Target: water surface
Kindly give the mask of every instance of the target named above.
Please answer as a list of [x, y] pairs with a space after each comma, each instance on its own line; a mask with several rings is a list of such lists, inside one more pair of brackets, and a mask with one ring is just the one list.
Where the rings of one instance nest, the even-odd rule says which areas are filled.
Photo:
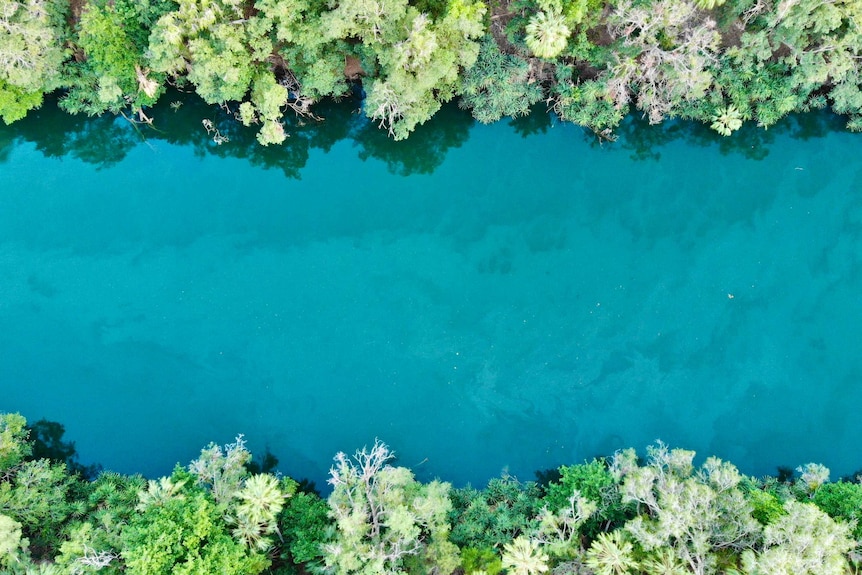
[[[450, 108], [405, 143], [390, 143], [347, 104], [327, 109], [324, 125], [294, 124], [286, 147], [263, 149], [218, 111], [185, 99], [175, 112], [167, 102], [154, 113], [158, 132], [114, 118], [69, 118], [47, 106], [23, 122], [0, 130], [0, 407], [63, 422], [84, 460], [121, 471], [166, 474], [176, 462], [186, 463], [209, 441], [224, 443], [244, 432], [254, 450], [272, 449], [285, 473], [323, 482], [333, 454], [383, 438], [420, 477], [480, 484], [505, 469], [527, 480], [539, 469], [662, 440], [730, 459], [752, 474], [812, 461], [824, 462], [838, 475], [862, 467], [858, 406], [862, 401], [862, 273], [862, 177], [858, 137], [841, 131], [841, 121], [825, 114], [793, 118], [767, 132], [751, 129], [724, 140], [697, 126], [680, 123], [651, 128], [630, 120], [617, 142], [600, 144], [577, 127], [557, 124], [541, 111], [527, 120], [483, 126]], [[232, 141], [217, 147], [199, 123], [210, 117]]]

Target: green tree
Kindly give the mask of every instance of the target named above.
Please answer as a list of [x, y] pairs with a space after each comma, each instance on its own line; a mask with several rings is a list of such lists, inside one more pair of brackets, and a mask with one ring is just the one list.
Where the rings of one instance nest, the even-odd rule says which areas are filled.
[[426, 14], [421, 14], [405, 0], [341, 1], [336, 9], [323, 16], [333, 37], [356, 37], [362, 41], [361, 53], [369, 64], [366, 71], [375, 77], [366, 85], [367, 97], [364, 103], [365, 113], [396, 140], [405, 139], [416, 126], [425, 122], [447, 101], [454, 97], [460, 84], [461, 71], [474, 65], [479, 52], [478, 39], [484, 35], [483, 18], [486, 10], [485, 3], [471, 0], [449, 0], [445, 13], [435, 21]]
[[284, 544], [289, 555], [283, 558], [295, 564], [306, 563], [317, 563], [323, 555], [323, 545], [329, 541], [331, 532], [332, 523], [329, 518], [329, 505], [315, 493], [299, 492], [289, 498], [279, 517], [278, 524], [284, 540]]
[[237, 494], [238, 502], [234, 509], [232, 514], [228, 516], [228, 522], [235, 525], [233, 532], [235, 536], [244, 542], [250, 547], [254, 547], [262, 551], [267, 550], [272, 543], [265, 536], [275, 533], [277, 529], [277, 516], [282, 509], [288, 494], [283, 493], [279, 482], [275, 477], [267, 474], [260, 474], [249, 477]]
[[300, 108], [307, 109], [310, 104], [325, 96], [343, 96], [347, 90], [345, 78], [345, 57], [353, 53], [351, 46], [329, 24], [331, 17], [323, 15], [330, 10], [325, 0], [297, 0], [290, 2], [275, 0], [257, 0], [255, 7], [262, 15], [273, 23], [276, 39], [276, 52], [280, 59], [280, 65], [285, 67], [287, 84]]
[[463, 72], [460, 90], [461, 95], [460, 106], [471, 110], [474, 117], [482, 123], [492, 123], [504, 116], [517, 117], [529, 114], [530, 107], [542, 99], [543, 93], [539, 84], [529, 79], [530, 66], [522, 57], [501, 52], [494, 38], [489, 33], [482, 40], [480, 53], [474, 65]]
[[115, 113], [127, 108], [144, 116], [143, 107], [152, 105], [163, 92], [164, 74], [155, 74], [153, 78], [146, 67], [144, 52], [146, 48], [135, 41], [141, 26], [135, 11], [124, 10], [126, 2], [108, 2], [95, 1], [86, 5], [81, 15], [74, 40], [80, 57], [67, 63], [64, 69], [64, 84], [67, 90], [59, 105], [71, 113], [100, 114], [107, 111]]
[[491, 479], [485, 489], [480, 491], [469, 487], [451, 490], [451, 499], [453, 503], [450, 519], [452, 526], [450, 540], [462, 548], [469, 547], [480, 549], [496, 549], [509, 542], [522, 533], [530, 533], [537, 527], [537, 518], [543, 507], [541, 488], [534, 482], [522, 483], [512, 476], [506, 475], [502, 477]]
[[234, 443], [228, 444], [223, 447], [213, 443], [202, 450], [199, 458], [190, 463], [188, 470], [197, 479], [198, 483], [208, 489], [217, 503], [225, 506], [233, 501], [238, 495], [244, 481], [248, 476], [247, 466], [252, 458], [247, 448], [243, 435], [239, 435]]
[[137, 513], [136, 507], [139, 503], [139, 493], [146, 488], [147, 482], [140, 476], [125, 476], [111, 472], [105, 472], [76, 494], [85, 501], [85, 511], [80, 514], [80, 520], [72, 522], [68, 528], [68, 538], [60, 545], [60, 553], [55, 556], [55, 563], [73, 572], [84, 574], [98, 573], [102, 575], [110, 575], [122, 573], [124, 568], [119, 555], [123, 546], [122, 531]]
[[250, 551], [246, 546], [232, 538], [219, 508], [202, 490], [185, 486], [185, 492], [146, 504], [140, 513], [134, 516], [122, 534], [123, 543], [122, 556], [126, 566], [126, 573], [133, 575], [206, 575], [214, 573], [229, 575], [254, 575], [261, 572], [270, 564], [265, 556]]
[[0, 413], [0, 472], [7, 476], [27, 457], [32, 453], [32, 447], [29, 441], [29, 431], [24, 417], [16, 413]]
[[536, 535], [550, 555], [556, 558], [573, 559], [579, 556], [582, 550], [580, 546], [582, 526], [593, 516], [599, 506], [594, 502], [582, 496], [576, 489], [569, 498], [566, 505], [552, 512], [548, 507], [543, 508], [539, 518], [539, 524], [536, 531]]
[[568, 508], [571, 504], [571, 498], [576, 494], [593, 503], [596, 509], [594, 514], [586, 522], [584, 526], [585, 534], [590, 537], [594, 537], [601, 531], [608, 531], [623, 524], [627, 518], [627, 509], [623, 502], [619, 487], [605, 460], [593, 459], [592, 461], [578, 465], [559, 467], [560, 479], [548, 485], [545, 500], [551, 511]]
[[28, 541], [22, 537], [22, 525], [10, 517], [4, 515], [0, 515], [0, 568], [9, 566], [14, 562], [21, 562], [21, 556], [28, 546]]
[[62, 527], [71, 513], [80, 511], [81, 503], [68, 501], [68, 496], [76, 481], [68, 475], [64, 464], [53, 464], [46, 459], [24, 462], [0, 478], [0, 514], [8, 516], [22, 525], [24, 535], [30, 542], [31, 546], [50, 556], [58, 546], [62, 538]]
[[858, 541], [862, 541], [862, 502], [862, 484], [843, 481], [832, 483], [823, 483], [814, 494], [812, 500], [814, 504], [833, 518], [842, 520], [853, 526], [853, 536]]
[[281, 120], [282, 108], [287, 104], [288, 92], [277, 80], [271, 60], [275, 50], [274, 22], [264, 10], [248, 16], [245, 3], [238, 0], [179, 0], [177, 9], [160, 17], [151, 32], [149, 52], [151, 68], [156, 72], [187, 80], [193, 84], [199, 96], [212, 105], [246, 101], [244, 107], [240, 109], [240, 117], [244, 124], [261, 123], [258, 140], [263, 145], [283, 142], [286, 138]]

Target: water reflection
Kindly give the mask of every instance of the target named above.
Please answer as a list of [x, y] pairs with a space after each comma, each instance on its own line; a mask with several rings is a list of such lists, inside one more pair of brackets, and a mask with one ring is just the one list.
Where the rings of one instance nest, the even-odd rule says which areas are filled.
[[[319, 119], [302, 118], [288, 114], [284, 119], [289, 138], [283, 145], [264, 147], [257, 142], [255, 127], [246, 128], [236, 120], [234, 108], [208, 105], [194, 95], [175, 92], [165, 96], [148, 114], [154, 120], [152, 125], [134, 123], [121, 116], [106, 115], [94, 118], [66, 114], [57, 107], [55, 98], [48, 98], [41, 109], [34, 111], [28, 118], [13, 125], [0, 127], [0, 161], [5, 161], [14, 141], [32, 142], [47, 158], [73, 157], [102, 168], [112, 166], [123, 160], [130, 151], [143, 143], [160, 141], [192, 148], [197, 156], [212, 155], [222, 158], [238, 158], [246, 160], [253, 166], [279, 170], [288, 178], [299, 179], [312, 150], [328, 151], [339, 141], [353, 140], [361, 160], [374, 159], [384, 162], [391, 173], [404, 176], [431, 173], [442, 163], [450, 149], [459, 147], [468, 139], [473, 120], [470, 114], [452, 105], [445, 106], [432, 121], [420, 126], [407, 142], [395, 142], [361, 113], [359, 100], [351, 97], [340, 102], [323, 102], [314, 109]], [[203, 121], [208, 121], [221, 137], [221, 144], [204, 128]]]
[[475, 122], [469, 113], [451, 104], [442, 108], [433, 119], [418, 127], [407, 141], [397, 142], [389, 138], [383, 130], [378, 129], [375, 123], [364, 121], [359, 129], [352, 132], [351, 137], [360, 149], [358, 158], [365, 160], [372, 158], [385, 162], [391, 173], [404, 176], [415, 174], [430, 174], [441, 164], [450, 149], [459, 147], [467, 141], [470, 129]]
[[[137, 145], [158, 140], [193, 148], [196, 154], [245, 159], [253, 166], [280, 170], [286, 177], [299, 179], [313, 149], [327, 151], [339, 141], [352, 140], [361, 160], [374, 159], [384, 162], [391, 173], [398, 175], [430, 174], [442, 164], [449, 150], [465, 143], [475, 122], [469, 113], [452, 104], [446, 105], [432, 120], [419, 127], [407, 142], [395, 142], [361, 113], [361, 102], [356, 96], [339, 102], [322, 102], [315, 108], [320, 120], [287, 115], [284, 119], [289, 138], [285, 145], [265, 147], [257, 143], [255, 127], [246, 128], [237, 121], [231, 108], [208, 105], [193, 94], [174, 92], [165, 96], [148, 114], [155, 120], [152, 125], [134, 124], [121, 117], [106, 115], [99, 117], [73, 116], [61, 111], [56, 104], [56, 98], [48, 98], [42, 108], [11, 126], [0, 126], [0, 162], [6, 161], [13, 142], [20, 140], [31, 142], [48, 158], [73, 157], [102, 168], [118, 164]], [[748, 122], [731, 137], [721, 137], [703, 123], [675, 120], [652, 126], [642, 117], [632, 114], [616, 130], [618, 140], [612, 144], [600, 141], [584, 130], [584, 139], [596, 147], [619, 147], [630, 152], [631, 159], [642, 161], [661, 159], [661, 148], [673, 142], [700, 147], [716, 144], [721, 155], [738, 154], [747, 159], [764, 160], [777, 137], [787, 135], [803, 140], [825, 137], [830, 131], [844, 130], [844, 119], [828, 112], [816, 112], [786, 118], [766, 130]], [[546, 133], [558, 120], [540, 104], [533, 107], [531, 115], [507, 120], [507, 124], [522, 138]], [[201, 124], [207, 119], [227, 140], [219, 145]]]
[[789, 135], [796, 139], [805, 140], [824, 137], [831, 132], [844, 130], [845, 119], [828, 112], [814, 112], [787, 117], [767, 129], [756, 126], [753, 122], [746, 122], [742, 128], [729, 137], [720, 136], [707, 125], [702, 123], [682, 120], [670, 120], [658, 125], [652, 125], [643, 117], [632, 115], [625, 119], [615, 132], [618, 137], [617, 144], [630, 152], [631, 159], [640, 161], [661, 159], [661, 147], [678, 141], [690, 146], [704, 147], [718, 143], [718, 150], [723, 156], [738, 155], [750, 160], [764, 160], [768, 155], [771, 147], [778, 137]]
[[532, 107], [531, 111], [528, 115], [509, 119], [508, 125], [512, 127], [516, 134], [524, 138], [535, 135], [546, 133], [549, 128], [553, 126], [554, 117], [546, 108], [544, 104], [538, 104]]

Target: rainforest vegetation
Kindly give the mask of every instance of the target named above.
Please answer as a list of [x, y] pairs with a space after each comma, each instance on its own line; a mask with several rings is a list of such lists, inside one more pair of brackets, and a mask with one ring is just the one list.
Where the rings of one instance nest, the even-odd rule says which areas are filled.
[[177, 465], [169, 476], [150, 480], [81, 466], [75, 459], [73, 444], [62, 441], [63, 427], [43, 420], [29, 427], [19, 414], [0, 414], [0, 571], [12, 574], [127, 574], [131, 575], [301, 573], [342, 575], [447, 574], [574, 575], [834, 575], [858, 573], [862, 535], [862, 486], [856, 477], [830, 482], [828, 468], [812, 463], [762, 479], [744, 476], [734, 465], [711, 456], [696, 465], [694, 452], [655, 444], [642, 459], [632, 450], [537, 474], [539, 481], [523, 481], [508, 475], [492, 479], [484, 489], [454, 487], [440, 480], [419, 483], [410, 469], [396, 465], [393, 451], [380, 441], [351, 455], [337, 454], [330, 472], [328, 497], [322, 498], [312, 486], [272, 472], [273, 456], [254, 462], [241, 436], [227, 446], [209, 445], [187, 466]]
[[[654, 124], [673, 117], [704, 121], [720, 134], [730, 135], [747, 120], [765, 128], [789, 113], [827, 107], [847, 117], [849, 129], [862, 130], [862, 0], [289, 0], [0, 0], [0, 116], [7, 124], [22, 118], [50, 93], [59, 94], [59, 105], [71, 114], [122, 114], [133, 122], [154, 122], [148, 111], [170, 86], [195, 92], [206, 102], [223, 106], [241, 123], [254, 129], [261, 145], [281, 143], [288, 137], [282, 119], [286, 113], [315, 118], [315, 103], [325, 98], [338, 99], [354, 90], [364, 95], [363, 112], [396, 139], [403, 139], [453, 98], [483, 123], [528, 113], [532, 105], [542, 102], [562, 119], [587, 127], [607, 139], [627, 113], [637, 112]], [[222, 135], [212, 126], [205, 126], [217, 142]]]

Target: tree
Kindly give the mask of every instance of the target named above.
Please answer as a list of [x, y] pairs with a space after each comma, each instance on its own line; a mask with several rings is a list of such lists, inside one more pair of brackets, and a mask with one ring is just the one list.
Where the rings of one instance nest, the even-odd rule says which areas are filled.
[[14, 562], [21, 562], [20, 556], [28, 546], [28, 541], [22, 537], [22, 525], [10, 517], [0, 514], [0, 567], [9, 566]]
[[330, 481], [334, 489], [328, 500], [336, 527], [335, 539], [324, 546], [325, 571], [338, 575], [353, 573], [366, 575], [402, 572], [408, 559], [421, 562], [426, 573], [449, 573], [459, 565], [458, 548], [448, 542], [449, 525], [446, 519], [451, 507], [448, 484], [434, 481], [426, 485], [419, 484], [407, 468], [390, 466], [393, 455], [385, 444], [377, 440], [370, 450], [364, 447], [351, 458], [342, 452], [335, 456], [336, 465], [330, 470]]
[[404, 0], [380, 0], [368, 1], [352, 0], [339, 3], [338, 7], [324, 16], [332, 35], [336, 37], [354, 36], [362, 40], [361, 53], [370, 64], [365, 70], [376, 77], [366, 86], [367, 96], [364, 105], [366, 115], [373, 119], [396, 140], [403, 139], [440, 109], [441, 104], [454, 98], [460, 82], [460, 72], [473, 65], [479, 53], [478, 39], [484, 35], [483, 17], [486, 9], [484, 3], [472, 0], [449, 0], [444, 15], [436, 21], [426, 14], [421, 14]]
[[761, 551], [746, 550], [742, 555], [743, 572], [747, 575], [843, 575], [848, 569], [846, 554], [856, 545], [850, 536], [849, 525], [837, 523], [814, 505], [790, 500], [784, 506], [786, 513], [764, 529], [764, 545]]
[[67, 569], [72, 573], [110, 575], [122, 573], [123, 567], [120, 555], [123, 547], [122, 532], [137, 513], [139, 502], [139, 493], [146, 489], [148, 483], [140, 476], [125, 476], [111, 472], [106, 472], [90, 483], [79, 494], [85, 501], [85, 510], [76, 516], [77, 521], [71, 522], [67, 530], [68, 538], [60, 546], [59, 553], [54, 558], [57, 565]]
[[26, 2], [15, 0], [0, 0], [0, 118], [8, 124], [24, 117], [29, 110], [41, 105], [43, 94], [50, 92], [57, 87], [58, 70], [64, 58], [61, 38], [62, 15], [53, 12], [57, 7], [46, 0], [30, 0]]
[[622, 483], [622, 501], [635, 503], [643, 514], [625, 523], [624, 531], [646, 552], [668, 548], [697, 575], [703, 575], [712, 571], [717, 561], [717, 553], [726, 550], [740, 551], [752, 547], [759, 537], [761, 527], [751, 516], [751, 508], [739, 487], [741, 476], [734, 466], [715, 458], [708, 458], [701, 468], [696, 471], [693, 465], [694, 452], [679, 449], [669, 450], [662, 442], [648, 448], [648, 460], [645, 466], [639, 466], [633, 449], [615, 454], [611, 470]]
[[739, 111], [734, 105], [722, 107], [712, 118], [713, 122], [710, 127], [723, 136], [729, 136], [735, 131], [739, 129], [742, 125], [743, 120]]
[[238, 0], [179, 0], [177, 9], [160, 17], [152, 31], [149, 50], [151, 68], [157, 72], [186, 79], [194, 85], [198, 95], [210, 104], [224, 104], [228, 102], [243, 102], [250, 92], [251, 96], [239, 110], [240, 118], [244, 124], [261, 123], [258, 140], [263, 145], [283, 142], [286, 138], [281, 120], [282, 109], [288, 102], [288, 90], [276, 79], [271, 59], [275, 50], [274, 22], [265, 10], [249, 16], [244, 3]]
[[326, 502], [314, 493], [298, 492], [288, 499], [279, 517], [278, 524], [284, 540], [285, 547], [289, 554], [283, 558], [288, 559], [295, 563], [306, 563], [317, 562], [323, 555], [323, 545], [329, 541], [332, 524], [328, 516], [329, 508]]
[[586, 564], [595, 571], [597, 575], [625, 575], [638, 569], [638, 563], [633, 556], [634, 547], [622, 531], [618, 530], [610, 533], [600, 533], [591, 545], [586, 555]]
[[503, 567], [512, 575], [537, 575], [549, 570], [548, 564], [549, 558], [547, 554], [542, 551], [540, 543], [525, 536], [520, 536], [503, 546], [502, 561]]
[[480, 491], [469, 487], [452, 490], [451, 495], [453, 506], [450, 516], [452, 527], [450, 539], [462, 548], [495, 549], [512, 540], [520, 534], [534, 531], [537, 525], [537, 517], [542, 509], [541, 488], [534, 482], [522, 483], [511, 475], [491, 479], [485, 489]]
[[350, 46], [329, 24], [332, 18], [325, 0], [297, 0], [290, 2], [275, 0], [258, 0], [254, 5], [265, 18], [272, 22], [276, 40], [275, 50], [284, 66], [290, 70], [284, 75], [289, 89], [300, 106], [304, 108], [324, 96], [343, 96], [347, 90], [345, 78], [345, 56], [353, 53]]
[[571, 31], [566, 24], [564, 16], [558, 13], [548, 13], [541, 11], [531, 17], [526, 27], [526, 44], [534, 54], [540, 58], [551, 59], [559, 55], [565, 48]]
[[857, 540], [862, 540], [862, 501], [862, 484], [843, 481], [822, 484], [812, 497], [812, 502], [831, 517], [842, 520], [853, 526], [853, 537]]
[[580, 532], [582, 527], [598, 509], [598, 504], [582, 496], [576, 489], [569, 498], [566, 505], [558, 508], [552, 512], [547, 506], [543, 508], [539, 518], [539, 525], [536, 531], [537, 537], [551, 555], [557, 558], [570, 559], [576, 558], [582, 550], [580, 546]]
[[24, 417], [16, 413], [0, 413], [0, 473], [0, 477], [4, 476], [8, 477], [23, 460], [32, 453], [32, 448], [29, 442], [29, 431]]
[[145, 117], [142, 109], [155, 103], [163, 91], [164, 74], [151, 74], [145, 63], [146, 43], [142, 43], [141, 38], [144, 19], [149, 19], [167, 11], [167, 2], [141, 2], [132, 4], [127, 0], [107, 3], [100, 0], [95, 0], [85, 5], [78, 24], [74, 45], [79, 57], [65, 64], [63, 82], [66, 92], [60, 103], [61, 107], [72, 113], [100, 114], [106, 111], [116, 113], [127, 107]]
[[228, 444], [222, 447], [214, 443], [203, 449], [199, 458], [191, 462], [188, 469], [191, 474], [196, 477], [199, 484], [209, 489], [216, 502], [225, 506], [233, 501], [237, 497], [242, 485], [243, 480], [248, 476], [247, 465], [251, 460], [251, 453], [245, 448], [246, 444], [243, 435], [239, 434], [234, 443]]
[[284, 500], [289, 496], [282, 492], [278, 480], [273, 476], [266, 474], [260, 474], [249, 477], [237, 494], [238, 503], [233, 512], [228, 518], [228, 522], [235, 525], [233, 534], [249, 546], [264, 551], [269, 548], [271, 542], [264, 537], [277, 531], [277, 516], [283, 507]]
[[474, 65], [464, 71], [459, 91], [461, 95], [460, 106], [471, 110], [474, 117], [482, 123], [492, 123], [504, 116], [518, 117], [529, 114], [531, 106], [538, 102], [543, 96], [541, 88], [537, 83], [528, 81], [530, 67], [526, 61], [519, 56], [502, 53], [492, 35], [486, 35], [482, 40], [480, 52]]
[[610, 33], [620, 42], [620, 48], [613, 54], [614, 62], [604, 74], [611, 94], [618, 108], [626, 107], [634, 95], [638, 109], [642, 110], [652, 124], [657, 123], [683, 103], [704, 98], [713, 81], [711, 67], [718, 59], [719, 35], [715, 28], [715, 22], [706, 16], [689, 0], [660, 0], [650, 3], [620, 0], [607, 20]]
[[571, 504], [572, 497], [576, 495], [584, 498], [595, 505], [595, 511], [584, 526], [586, 536], [594, 537], [601, 531], [608, 531], [623, 524], [627, 517], [627, 508], [622, 502], [619, 486], [604, 460], [594, 459], [592, 461], [572, 466], [559, 467], [560, 479], [548, 485], [545, 500], [551, 511], [568, 508]]
[[186, 483], [185, 491], [146, 505], [139, 514], [135, 515], [123, 532], [123, 544], [122, 557], [129, 575], [205, 575], [215, 573], [227, 575], [254, 575], [264, 570], [270, 562], [263, 556], [250, 551], [246, 546], [231, 537], [218, 506], [199, 489], [189, 487]]

